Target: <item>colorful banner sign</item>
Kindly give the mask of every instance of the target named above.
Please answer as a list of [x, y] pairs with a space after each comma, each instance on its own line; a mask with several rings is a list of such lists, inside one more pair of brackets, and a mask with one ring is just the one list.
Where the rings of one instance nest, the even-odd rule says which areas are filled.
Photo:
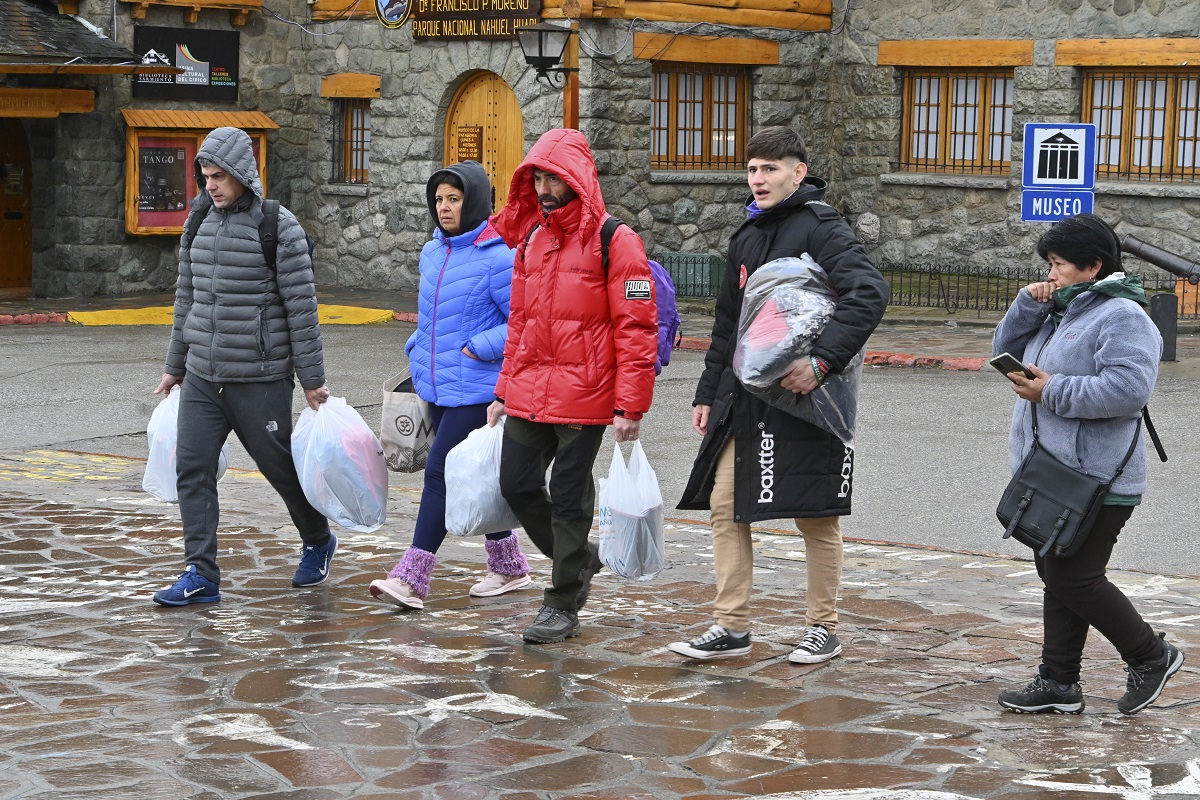
[[137, 75], [133, 77], [133, 96], [167, 99], [198, 100], [234, 103], [238, 102], [239, 60], [239, 33], [235, 31], [134, 26], [134, 49], [144, 64], [175, 66], [185, 70], [181, 75]]

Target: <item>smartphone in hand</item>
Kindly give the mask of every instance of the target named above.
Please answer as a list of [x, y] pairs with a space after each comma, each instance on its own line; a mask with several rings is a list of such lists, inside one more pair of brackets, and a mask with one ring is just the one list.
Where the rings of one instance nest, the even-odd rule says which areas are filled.
[[1010, 373], [1017, 372], [1023, 373], [1026, 378], [1031, 379], [1035, 377], [1034, 373], [1022, 364], [1017, 358], [1006, 352], [990, 360], [988, 363], [1006, 376]]

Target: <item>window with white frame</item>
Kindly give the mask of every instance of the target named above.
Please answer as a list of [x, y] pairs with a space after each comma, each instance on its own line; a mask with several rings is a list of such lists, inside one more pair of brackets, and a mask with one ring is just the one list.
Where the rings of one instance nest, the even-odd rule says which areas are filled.
[[1006, 174], [1010, 167], [1012, 135], [1013, 69], [925, 69], [911, 68], [903, 72], [903, 136], [900, 168], [904, 170], [980, 174]]
[[652, 168], [702, 170], [740, 168], [744, 166], [749, 113], [749, 70], [745, 66], [718, 64], [659, 63], [653, 69], [651, 128], [651, 164]]
[[364, 184], [368, 182], [371, 133], [370, 99], [342, 98], [334, 100], [334, 133], [331, 183]]
[[1194, 181], [1200, 178], [1200, 69], [1158, 71], [1105, 69], [1084, 71], [1083, 120], [1097, 125], [1097, 175], [1114, 179], [1158, 181]]

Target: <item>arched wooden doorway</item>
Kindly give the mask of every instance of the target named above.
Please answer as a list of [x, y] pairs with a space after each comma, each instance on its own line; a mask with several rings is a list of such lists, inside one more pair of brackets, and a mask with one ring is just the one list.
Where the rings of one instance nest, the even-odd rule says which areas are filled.
[[484, 166], [496, 190], [496, 211], [505, 203], [512, 175], [524, 156], [524, 131], [521, 110], [514, 92], [500, 76], [487, 70], [471, 76], [456, 92], [449, 106], [444, 131], [444, 152], [446, 165], [468, 160], [477, 160]]
[[32, 282], [32, 184], [30, 152], [26, 135], [19, 119], [0, 119], [0, 288], [29, 288]]

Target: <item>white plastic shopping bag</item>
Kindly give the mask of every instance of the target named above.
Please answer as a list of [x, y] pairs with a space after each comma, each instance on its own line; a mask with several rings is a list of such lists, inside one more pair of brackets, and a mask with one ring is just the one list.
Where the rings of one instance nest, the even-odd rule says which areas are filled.
[[[169, 502], [178, 502], [176, 462], [177, 428], [182, 386], [176, 386], [169, 393], [154, 409], [147, 427], [149, 450], [142, 486], [145, 491], [162, 500]], [[229, 461], [229, 446], [226, 442], [220, 451], [217, 473], [218, 482], [224, 477]]]
[[600, 529], [599, 544], [601, 561], [614, 573], [625, 578], [650, 580], [663, 568], [665, 561], [663, 502], [656, 474], [648, 462], [640, 441], [635, 441], [628, 465], [616, 443], [608, 478], [600, 480]]
[[520, 523], [501, 494], [499, 477], [502, 446], [504, 417], [494, 427], [484, 426], [471, 432], [465, 440], [450, 450], [446, 457], [445, 478], [448, 494], [452, 501], [447, 503], [445, 520], [447, 531], [458, 536], [481, 535], [519, 527]]
[[381, 442], [357, 411], [346, 403], [345, 398], [331, 397], [315, 411], [308, 406], [303, 410], [292, 434], [292, 455], [305, 496], [315, 508], [340, 525], [356, 532], [369, 533], [381, 527], [386, 518], [388, 475]]

